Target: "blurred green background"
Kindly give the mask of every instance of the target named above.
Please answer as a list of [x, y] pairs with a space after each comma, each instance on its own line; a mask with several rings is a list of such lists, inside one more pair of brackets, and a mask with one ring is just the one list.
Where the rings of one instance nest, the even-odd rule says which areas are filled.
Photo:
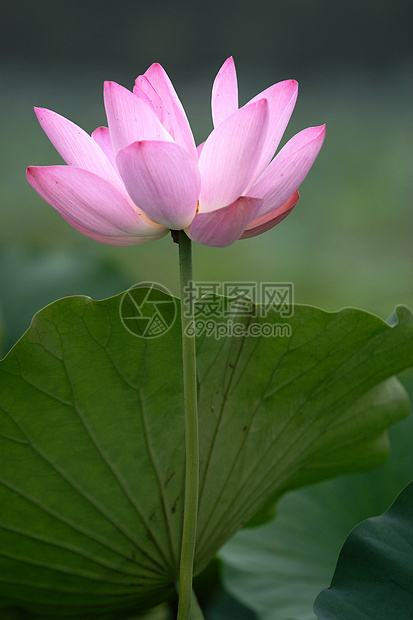
[[178, 293], [177, 247], [169, 236], [149, 245], [121, 248], [101, 245], [80, 235], [34, 192], [25, 179], [25, 166], [61, 163], [60, 158], [39, 127], [33, 112], [34, 105], [50, 108], [71, 119], [89, 132], [105, 122], [101, 83], [108, 78], [132, 89], [134, 78], [155, 61], [161, 62], [169, 74], [184, 105], [198, 143], [205, 139], [212, 127], [210, 115], [210, 94], [213, 80], [224, 59], [233, 54], [237, 66], [241, 103], [273, 83], [291, 77], [300, 82], [299, 100], [283, 141], [307, 126], [327, 123], [327, 139], [313, 169], [301, 188], [301, 198], [294, 212], [279, 226], [261, 236], [221, 249], [194, 247], [195, 277], [200, 280], [294, 281], [296, 302], [317, 305], [333, 311], [345, 306], [358, 306], [387, 318], [398, 302], [413, 306], [413, 211], [412, 207], [413, 119], [413, 3], [409, 0], [352, 0], [332, 2], [325, 0], [236, 0], [215, 2], [148, 0], [2, 1], [0, 9], [0, 111], [1, 182], [0, 187], [0, 279], [1, 311], [4, 335], [3, 351], [8, 349], [28, 326], [33, 313], [54, 299], [71, 294], [87, 294], [95, 298], [107, 297], [145, 279], [158, 282]]

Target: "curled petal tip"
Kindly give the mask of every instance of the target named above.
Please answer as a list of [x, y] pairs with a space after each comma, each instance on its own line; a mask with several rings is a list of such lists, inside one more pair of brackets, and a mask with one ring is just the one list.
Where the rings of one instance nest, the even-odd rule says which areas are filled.
[[48, 109], [43, 107], [34, 106], [34, 108], [33, 109], [37, 119], [40, 122], [43, 115], [49, 113], [52, 115], [56, 113], [54, 113]]
[[320, 148], [324, 140], [326, 132], [326, 124], [322, 124], [322, 125], [311, 127], [313, 128], [308, 128], [309, 136], [312, 132], [312, 140], [320, 143], [321, 141]]
[[117, 82], [109, 80], [110, 81], [104, 81], [103, 88], [104, 86], [104, 92], [108, 92], [118, 87], [121, 88], [121, 87]]
[[299, 82], [294, 79], [290, 79], [289, 81], [293, 92], [295, 95], [295, 97], [297, 97], [299, 88]]

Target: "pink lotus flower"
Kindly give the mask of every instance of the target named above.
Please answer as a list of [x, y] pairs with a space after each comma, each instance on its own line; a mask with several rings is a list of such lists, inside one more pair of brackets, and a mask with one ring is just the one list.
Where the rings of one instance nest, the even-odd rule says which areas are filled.
[[68, 166], [28, 167], [27, 178], [32, 187], [75, 228], [88, 237], [111, 245], [133, 245], [160, 239], [170, 230], [184, 229], [192, 240], [210, 246], [226, 246], [239, 239], [255, 236], [275, 226], [291, 212], [299, 198], [297, 190], [309, 171], [323, 143], [326, 126], [307, 128], [296, 135], [273, 157], [295, 106], [298, 84], [293, 80], [280, 82], [263, 91], [242, 107], [238, 109], [238, 86], [233, 58], [229, 58], [218, 73], [212, 89], [212, 113], [214, 128], [205, 142], [197, 148], [185, 112], [167, 75], [159, 64], [154, 64], [136, 80], [133, 93], [113, 82], [105, 82], [104, 97], [108, 126], [96, 129], [90, 136], [75, 124], [50, 110], [34, 108], [41, 126]]

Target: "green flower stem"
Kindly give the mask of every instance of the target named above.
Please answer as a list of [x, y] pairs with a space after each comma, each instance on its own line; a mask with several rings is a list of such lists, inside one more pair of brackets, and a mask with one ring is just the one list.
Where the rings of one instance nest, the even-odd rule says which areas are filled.
[[193, 320], [193, 308], [187, 308], [185, 304], [186, 288], [188, 284], [192, 279], [192, 256], [191, 241], [182, 229], [178, 234], [180, 274], [181, 312], [182, 338], [183, 372], [185, 424], [186, 458], [184, 511], [182, 541], [180, 564], [179, 587], [178, 620], [201, 619], [202, 615], [198, 605], [194, 603], [193, 611], [191, 615], [193, 570], [196, 536], [199, 487], [199, 441], [197, 395], [196, 358], [195, 337], [193, 328], [188, 330]]

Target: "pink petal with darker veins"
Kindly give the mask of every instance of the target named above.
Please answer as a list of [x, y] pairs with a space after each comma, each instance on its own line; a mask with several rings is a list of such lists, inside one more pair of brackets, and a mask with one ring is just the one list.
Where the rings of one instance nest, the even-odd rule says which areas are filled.
[[248, 192], [252, 195], [263, 198], [263, 203], [259, 215], [264, 215], [275, 210], [283, 204], [302, 183], [314, 162], [322, 146], [325, 135], [325, 126], [307, 128], [294, 136], [282, 149], [266, 169], [259, 179]]
[[139, 76], [136, 80], [136, 86], [144, 92], [151, 101], [157, 111], [160, 119], [167, 130], [177, 143], [186, 148], [195, 159], [196, 155], [196, 147], [192, 131], [189, 124], [185, 111], [180, 101], [171, 81], [162, 66], [158, 63], [154, 63], [148, 69], [143, 76]]
[[263, 98], [267, 98], [269, 109], [268, 131], [262, 151], [258, 168], [258, 174], [261, 174], [273, 157], [283, 135], [294, 109], [298, 93], [298, 83], [294, 80], [285, 80], [274, 85], [263, 91], [252, 99], [246, 106]]
[[195, 216], [200, 186], [200, 177], [196, 162], [186, 149], [173, 142], [149, 141], [141, 141], [130, 145], [117, 154], [117, 163], [119, 170], [129, 194], [134, 202], [154, 220], [169, 228], [178, 230], [187, 227]]
[[168, 113], [160, 97], [144, 74], [136, 78], [134, 87], [133, 88], [133, 94], [137, 96], [149, 106], [157, 116], [161, 122], [171, 135], [174, 138], [172, 127], [168, 118]]
[[254, 181], [257, 166], [266, 135], [268, 123], [268, 102], [264, 99], [238, 110], [234, 113], [213, 130], [204, 145], [199, 158], [199, 167], [202, 181], [199, 202], [199, 209], [200, 213], [210, 212], [229, 204], [245, 193], [244, 190]]
[[36, 115], [44, 131], [56, 149], [68, 165], [82, 168], [100, 176], [120, 189], [124, 186], [113, 168], [101, 147], [85, 131], [69, 120], [56, 113], [46, 109], [40, 108], [35, 108]]
[[216, 77], [213, 85], [211, 103], [212, 114], [214, 127], [216, 127], [234, 112], [238, 109], [238, 87], [235, 66], [232, 56], [225, 61]]
[[247, 239], [261, 234], [269, 230], [274, 227], [286, 218], [291, 212], [299, 200], [299, 194], [297, 190], [282, 206], [267, 214], [256, 218], [249, 224], [240, 238], [241, 239]]
[[105, 106], [111, 139], [115, 153], [138, 140], [152, 140], [173, 141], [173, 139], [164, 127], [157, 116], [147, 104], [131, 92], [119, 85], [113, 82], [106, 82], [104, 88], [104, 94]]
[[111, 245], [133, 245], [161, 238], [169, 231], [165, 228], [151, 221], [133, 207], [115, 187], [100, 177], [86, 170], [65, 166], [53, 166], [51, 167], [29, 167], [27, 171], [27, 179], [34, 189], [74, 227], [84, 234], [92, 238]]
[[231, 204], [215, 211], [206, 213], [198, 213], [187, 231], [188, 235], [192, 240], [207, 246], [222, 247], [228, 246], [241, 237], [245, 229], [255, 216], [262, 202], [258, 199], [242, 196]]

